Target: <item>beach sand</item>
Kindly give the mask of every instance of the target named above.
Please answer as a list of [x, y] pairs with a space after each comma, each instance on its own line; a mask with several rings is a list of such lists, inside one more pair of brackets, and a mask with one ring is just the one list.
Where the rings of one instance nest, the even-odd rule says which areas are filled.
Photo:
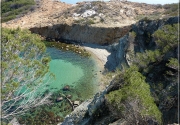
[[111, 53], [106, 50], [107, 46], [102, 46], [94, 44], [89, 44], [87, 43], [82, 46], [82, 47], [91, 54], [91, 56], [95, 62], [97, 67], [96, 72], [97, 70], [97, 76], [99, 80], [97, 81], [99, 81], [98, 85], [99, 87], [99, 91], [103, 91], [105, 89], [106, 85], [105, 85], [103, 80], [105, 76], [106, 75], [103, 75], [104, 70], [105, 72], [105, 65], [107, 61], [107, 58]]

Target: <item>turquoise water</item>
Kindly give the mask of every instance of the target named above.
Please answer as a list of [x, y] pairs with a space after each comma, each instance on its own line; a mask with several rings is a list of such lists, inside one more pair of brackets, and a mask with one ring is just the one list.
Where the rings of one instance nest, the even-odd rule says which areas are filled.
[[50, 72], [54, 74], [55, 75], [55, 79], [49, 86], [49, 90], [52, 92], [60, 90], [66, 85], [68, 85], [76, 91], [81, 98], [83, 99], [87, 98], [91, 96], [97, 91], [96, 86], [97, 79], [94, 75], [96, 70], [94, 61], [91, 59], [82, 57], [75, 53], [69, 52], [66, 51], [66, 52], [59, 50], [55, 48], [47, 48], [47, 52], [51, 57], [50, 68]]
[[[48, 89], [48, 93], [49, 92], [53, 93], [50, 99], [52, 103], [49, 107], [49, 105], [43, 105], [27, 112], [25, 115], [18, 118], [18, 121], [23, 124], [43, 125], [49, 124], [50, 120], [53, 124], [57, 124], [57, 120], [56, 122], [55, 119], [59, 118], [62, 122], [65, 116], [70, 113], [72, 112], [72, 108], [68, 101], [64, 98], [62, 102], [58, 102], [55, 100], [63, 94], [65, 96], [69, 95], [73, 96], [70, 99], [72, 102], [77, 100], [81, 103], [85, 100], [93, 96], [98, 90], [97, 84], [98, 82], [97, 74], [98, 70], [95, 63], [93, 59], [82, 57], [78, 54], [66, 51], [66, 52], [59, 50], [55, 48], [47, 48], [47, 52], [50, 57], [51, 55], [51, 60], [49, 66], [51, 74], [52, 72], [55, 76], [55, 80], [53, 82], [51, 78], [51, 83], [47, 85], [44, 89]], [[70, 91], [63, 91], [62, 89], [65, 85], [69, 85], [70, 87]], [[43, 88], [39, 90], [41, 93]], [[49, 77], [44, 77], [45, 80]]]
[[79, 66], [73, 65], [72, 63], [64, 61], [65, 60], [55, 59], [50, 62], [50, 70], [55, 76], [55, 80], [51, 85], [50, 83], [50, 87], [55, 88], [61, 89], [61, 86], [64, 85], [74, 85], [72, 84], [80, 80], [83, 76], [83, 69]]

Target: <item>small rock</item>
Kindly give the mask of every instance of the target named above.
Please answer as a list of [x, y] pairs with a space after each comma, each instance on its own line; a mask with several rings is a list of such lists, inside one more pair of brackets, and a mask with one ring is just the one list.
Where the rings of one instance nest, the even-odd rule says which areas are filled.
[[69, 91], [70, 90], [70, 86], [66, 85], [65, 87], [64, 85], [63, 91]]
[[59, 102], [63, 100], [63, 97], [58, 97], [56, 100], [56, 102]]
[[67, 99], [68, 97], [69, 99], [72, 98], [72, 95], [67, 95]]
[[74, 101], [74, 105], [75, 105], [79, 106], [80, 102], [81, 101]]

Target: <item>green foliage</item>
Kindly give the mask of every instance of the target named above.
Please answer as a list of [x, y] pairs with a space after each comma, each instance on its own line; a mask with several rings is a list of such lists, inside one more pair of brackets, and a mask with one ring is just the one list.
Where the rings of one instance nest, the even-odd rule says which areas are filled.
[[155, 12], [155, 13], [148, 15], [148, 18], [147, 15], [141, 14], [136, 16], [135, 19], [138, 20], [143, 20], [147, 22], [150, 22], [152, 20], [158, 20], [162, 15], [163, 14], [159, 12]]
[[[136, 53], [135, 57], [133, 57], [133, 64], [137, 66], [139, 69], [139, 71], [143, 73], [146, 77], [146, 81], [150, 84], [152, 92], [152, 94], [156, 101], [156, 103], [165, 109], [167, 113], [172, 113], [175, 117], [175, 112], [171, 110], [172, 107], [178, 103], [176, 102], [171, 101], [174, 100], [177, 96], [177, 85], [179, 62], [177, 58], [174, 57], [178, 56], [175, 54], [177, 54], [175, 50], [177, 50], [179, 42], [178, 43], [179, 40], [178, 35], [179, 37], [178, 28], [179, 24], [174, 24], [172, 25], [165, 25], [158, 29], [152, 36], [154, 38], [156, 45], [157, 45], [155, 50], [145, 50], [145, 52], [141, 53]], [[164, 120], [166, 124], [170, 119], [166, 119], [164, 115]], [[151, 34], [147, 34], [148, 38]], [[137, 79], [135, 79], [131, 81], [135, 81]]]
[[124, 113], [122, 112], [125, 108], [123, 104], [124, 102], [128, 102], [127, 103], [139, 101], [140, 105], [142, 105], [142, 107], [140, 106], [135, 110], [139, 110], [142, 117], [147, 117], [149, 116], [155, 118], [160, 124], [161, 122], [161, 114], [154, 102], [154, 100], [151, 95], [150, 93], [150, 89], [149, 85], [145, 82], [145, 78], [139, 71], [138, 73], [138, 69], [136, 66], [132, 66], [124, 72], [124, 87], [118, 90], [110, 92], [110, 93], [106, 95], [107, 98], [111, 105], [113, 105], [116, 110], [117, 108], [119, 112]]
[[96, 23], [91, 19], [90, 19], [85, 22], [89, 25], [94, 24]]
[[169, 61], [170, 62], [165, 65], [167, 66], [174, 69], [178, 70], [179, 68], [179, 63], [178, 59], [174, 58], [170, 58]]
[[135, 34], [137, 33], [133, 31], [131, 32], [130, 32], [133, 37], [135, 38], [137, 34]]
[[178, 16], [179, 9], [178, 6], [179, 3], [174, 3], [172, 4], [167, 4], [163, 5], [163, 7], [165, 10], [164, 14], [170, 16]]
[[151, 50], [147, 50], [143, 53], [136, 53], [136, 55], [134, 59], [132, 60], [134, 60], [134, 64], [138, 66], [141, 70], [142, 69], [147, 72], [149, 67], [148, 68], [148, 64], [153, 63], [154, 63], [161, 60], [162, 59], [161, 54], [162, 53], [158, 50], [153, 51]]
[[[166, 25], [162, 27], [162, 28], [158, 30], [152, 35], [155, 39], [155, 43], [157, 44], [157, 49], [153, 51], [154, 50], [145, 50], [145, 52], [143, 53], [136, 53], [135, 57], [133, 57], [133, 64], [137, 65], [140, 69], [146, 72], [152, 67], [148, 65], [151, 64], [155, 64], [162, 61], [164, 55], [168, 52], [175, 49], [178, 45], [178, 24], [173, 24], [175, 25]], [[148, 38], [150, 35], [151, 34], [148, 34]]]
[[178, 25], [180, 24], [176, 24], [172, 25], [166, 25], [164, 26], [160, 29], [156, 31], [153, 35], [155, 39], [155, 41], [157, 45], [162, 51], [164, 53], [165, 53], [178, 46], [178, 40], [179, 42], [178, 37], [179, 36], [178, 29]]
[[[38, 98], [42, 96], [41, 95], [37, 95], [35, 94], [37, 90], [37, 86], [43, 85], [43, 78], [46, 74], [47, 73], [49, 68], [48, 64], [50, 60], [45, 54], [46, 50], [45, 46], [38, 35], [33, 34], [28, 30], [21, 30], [20, 28], [14, 29], [8, 29], [2, 28], [2, 59], [1, 57], [2, 63], [1, 61], [2, 67], [1, 66], [2, 75], [2, 89], [1, 87], [2, 92], [1, 96], [2, 102], [2, 115], [3, 117], [8, 116], [10, 112], [8, 109], [9, 107], [13, 106], [15, 107], [22, 104], [19, 102], [24, 98], [28, 98], [32, 95], [33, 100], [26, 101], [27, 105], [32, 106], [31, 104]], [[33, 92], [30, 95], [23, 93], [25, 88], [26, 88], [27, 92]], [[14, 109], [14, 110], [18, 115], [18, 110]], [[13, 112], [12, 110], [11, 108], [11, 112]]]
[[34, 4], [35, 6], [35, 4], [34, 0], [9, 0], [7, 1], [2, 1], [1, 5], [2, 9], [1, 8], [2, 16], [2, 22], [5, 22], [10, 20], [16, 18], [17, 15], [24, 14], [31, 10], [33, 8], [31, 8]]

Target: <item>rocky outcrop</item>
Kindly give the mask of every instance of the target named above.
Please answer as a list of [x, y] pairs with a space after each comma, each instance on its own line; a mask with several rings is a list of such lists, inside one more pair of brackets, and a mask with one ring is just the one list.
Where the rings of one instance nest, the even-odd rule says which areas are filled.
[[[153, 37], [150, 36], [157, 30], [164, 25], [178, 23], [178, 18], [180, 17], [172, 17], [172, 18], [161, 20], [152, 21], [148, 20], [142, 20], [139, 22], [133, 25], [132, 28], [131, 33], [128, 33], [121, 38], [120, 37], [119, 43], [115, 43], [108, 47], [109, 51], [116, 52], [116, 59], [119, 66], [123, 67], [123, 65], [130, 65], [131, 63], [131, 58], [128, 58], [131, 56], [132, 52], [133, 54], [137, 52], [143, 52], [147, 49], [154, 50], [156, 47]], [[77, 110], [76, 110], [72, 113], [66, 117], [62, 125], [91, 125], [89, 124], [98, 125], [102, 125], [100, 124], [106, 125], [110, 124], [111, 125], [128, 125], [128, 122], [124, 119], [117, 117], [109, 110], [109, 106], [106, 102], [105, 94], [109, 93], [111, 91], [115, 90], [120, 87], [116, 82], [112, 81], [108, 87], [102, 92], [95, 95], [93, 99], [86, 102], [84, 103], [87, 105], [80, 105], [79, 109], [83, 108], [81, 109], [82, 113], [78, 114]], [[177, 106], [176, 108], [174, 105], [173, 109], [171, 109], [165, 112], [160, 109], [164, 114], [163, 118], [166, 119], [165, 123], [169, 123], [170, 122], [172, 123], [176, 122], [177, 115], [176, 117]], [[133, 30], [136, 34], [136, 36], [135, 37], [132, 33]], [[156, 123], [150, 123], [149, 124], [153, 125]], [[174, 118], [169, 117], [170, 115], [174, 117]], [[167, 118], [171, 118], [170, 120]], [[169, 86], [165, 87], [168, 88]], [[176, 52], [175, 55], [177, 55]], [[125, 63], [127, 64], [122, 64]], [[75, 114], [77, 115], [72, 115]]]
[[[146, 50], [154, 50], [156, 47], [156, 45], [152, 36], [153, 33], [157, 30], [163, 26], [167, 24], [173, 24], [178, 23], [178, 18], [180, 17], [171, 17], [171, 18], [159, 20], [142, 20], [133, 25], [132, 26], [131, 32], [128, 33], [120, 39], [118, 44], [116, 43], [112, 45], [108, 48], [113, 52], [117, 54], [116, 55], [115, 57], [117, 61], [117, 66], [121, 68], [121, 69], [125, 66], [130, 65], [132, 61], [131, 58], [135, 53], [139, 52], [143, 52]], [[134, 34], [131, 33], [134, 32]]]
[[109, 28], [101, 27], [95, 27], [86, 25], [72, 24], [74, 25], [63, 24], [59, 24], [57, 25], [42, 27], [38, 27], [30, 28], [30, 30], [31, 32], [39, 34], [43, 37], [47, 39], [51, 39], [63, 41], [67, 41], [83, 43], [94, 43], [103, 45], [107, 44], [111, 44], [117, 42], [118, 42], [119, 38], [120, 38], [126, 34], [128, 33], [131, 28], [131, 26], [117, 27], [107, 27]]
[[[76, 108], [75, 109], [71, 114], [67, 115], [63, 123], [58, 124], [61, 125], [88, 125], [92, 124], [95, 125], [99, 125], [104, 123], [104, 125], [108, 125], [108, 123], [110, 123], [114, 120], [113, 115], [111, 118], [110, 116], [107, 105], [106, 104], [105, 94], [106, 94], [111, 91], [115, 88], [117, 89], [119, 87], [113, 80], [107, 88], [106, 86], [106, 88], [103, 92], [99, 92], [95, 94], [95, 96], [91, 99], [84, 101], [81, 105]], [[101, 118], [98, 118], [99, 117]]]

